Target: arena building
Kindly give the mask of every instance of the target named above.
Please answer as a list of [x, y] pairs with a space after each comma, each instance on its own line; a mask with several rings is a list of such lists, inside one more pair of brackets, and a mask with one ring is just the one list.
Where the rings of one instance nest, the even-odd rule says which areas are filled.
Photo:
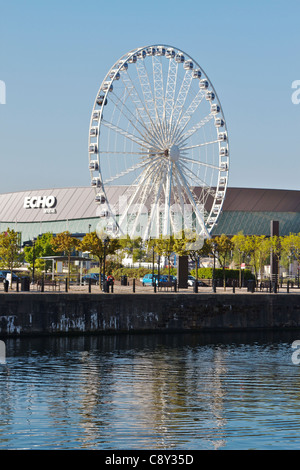
[[[7, 227], [20, 232], [22, 243], [47, 232], [57, 233], [67, 230], [73, 234], [84, 234], [96, 229], [100, 216], [99, 207], [96, 203], [94, 189], [90, 187], [73, 187], [56, 189], [34, 190], [0, 194], [0, 232], [6, 231]], [[280, 235], [286, 235], [300, 232], [300, 191], [292, 190], [260, 189], [250, 188], [228, 188], [222, 211], [217, 224], [211, 235], [225, 234], [231, 236], [241, 231], [246, 235], [270, 235], [270, 224], [272, 220], [279, 221]], [[110, 187], [107, 194], [110, 203], [116, 203], [120, 194], [120, 187]]]

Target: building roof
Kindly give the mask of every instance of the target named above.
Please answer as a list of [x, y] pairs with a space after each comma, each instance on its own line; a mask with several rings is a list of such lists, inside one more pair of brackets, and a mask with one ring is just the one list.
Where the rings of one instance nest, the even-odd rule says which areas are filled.
[[[72, 187], [70, 188], [57, 188], [41, 190], [34, 190], [0, 194], [0, 222], [29, 223], [37, 222], [38, 223], [68, 220], [88, 219], [98, 217], [99, 206], [94, 201], [95, 194], [93, 188], [89, 187]], [[223, 206], [223, 212], [231, 211], [254, 212], [293, 212], [300, 213], [300, 191], [292, 190], [260, 189], [250, 188], [228, 188]], [[54, 206], [49, 208], [41, 207], [35, 208], [26, 206], [26, 198], [38, 197], [43, 198], [53, 196], [56, 202]], [[120, 186], [112, 186], [107, 189], [107, 195], [109, 200], [112, 205], [116, 204], [124, 191], [124, 187]]]
[[292, 190], [262, 189], [248, 188], [228, 188], [223, 206], [223, 211], [263, 212], [300, 212], [300, 191]]

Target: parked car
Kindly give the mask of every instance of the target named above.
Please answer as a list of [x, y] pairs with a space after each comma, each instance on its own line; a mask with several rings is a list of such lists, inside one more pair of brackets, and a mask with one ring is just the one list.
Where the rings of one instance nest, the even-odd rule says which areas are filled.
[[[1, 270], [0, 273], [0, 282], [4, 282], [2, 281], [6, 280], [7, 274], [10, 274], [10, 271], [8, 270]], [[20, 278], [14, 273], [12, 273], [12, 282], [17, 282], [19, 280], [20, 282]]]
[[[153, 274], [147, 274], [142, 278], [139, 280], [141, 281], [143, 286], [149, 285], [153, 285], [154, 281], [157, 286], [158, 284], [158, 275], [156, 274], [155, 273], [153, 278]], [[159, 283], [168, 282], [168, 276], [166, 275], [160, 275], [159, 278]]]
[[195, 282], [195, 277], [191, 275], [188, 275], [188, 286], [193, 286]]
[[[82, 278], [82, 283], [85, 285], [89, 284], [90, 281], [90, 279], [92, 284], [99, 284], [99, 280], [100, 278], [99, 273], [89, 273], [91, 274], [84, 275]], [[101, 273], [101, 278], [103, 281], [103, 276]]]

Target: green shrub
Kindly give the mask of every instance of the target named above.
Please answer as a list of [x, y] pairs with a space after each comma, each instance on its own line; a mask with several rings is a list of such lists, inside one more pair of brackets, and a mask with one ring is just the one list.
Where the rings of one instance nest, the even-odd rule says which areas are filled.
[[[212, 279], [213, 275], [213, 268], [198, 268], [198, 279]], [[239, 279], [239, 270], [237, 269], [225, 269], [225, 275], [226, 279]], [[242, 275], [243, 279], [246, 280], [254, 279], [254, 275], [252, 274], [250, 270], [243, 270]], [[215, 268], [215, 279], [223, 279], [223, 269], [219, 268]], [[192, 271], [191, 269], [191, 275], [195, 277], [196, 277], [196, 272], [194, 268]]]
[[[145, 274], [152, 273], [152, 269], [147, 268], [143, 267], [135, 268], [134, 268], [123, 267], [112, 270], [112, 274], [116, 280], [120, 280], [121, 276], [125, 275], [129, 278], [133, 278], [138, 279], [142, 278]], [[164, 269], [160, 270], [160, 274], [164, 274], [168, 275], [169, 273], [168, 267], [167, 269]], [[177, 271], [174, 267], [170, 269], [170, 274], [176, 276]], [[158, 270], [154, 270], [154, 273], [157, 274]]]

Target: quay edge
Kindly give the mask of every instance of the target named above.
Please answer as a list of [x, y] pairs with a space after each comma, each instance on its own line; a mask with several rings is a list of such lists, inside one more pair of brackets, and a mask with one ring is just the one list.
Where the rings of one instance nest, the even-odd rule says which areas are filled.
[[23, 293], [0, 293], [0, 338], [28, 336], [119, 333], [174, 332], [201, 332], [273, 329], [300, 329], [300, 295], [280, 294], [224, 294], [202, 294], [158, 293], [154, 295], [132, 294]]

